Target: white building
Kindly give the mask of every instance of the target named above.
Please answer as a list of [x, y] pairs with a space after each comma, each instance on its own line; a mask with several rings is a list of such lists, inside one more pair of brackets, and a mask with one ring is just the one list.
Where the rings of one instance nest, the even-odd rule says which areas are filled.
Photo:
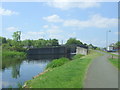
[[107, 51], [111, 51], [114, 50], [114, 43], [113, 43], [107, 47]]

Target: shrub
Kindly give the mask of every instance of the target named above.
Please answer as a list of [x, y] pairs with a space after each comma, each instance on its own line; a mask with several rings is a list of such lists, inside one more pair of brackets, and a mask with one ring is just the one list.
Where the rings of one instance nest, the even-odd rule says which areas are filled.
[[46, 69], [51, 68], [59, 67], [60, 66], [64, 64], [70, 60], [67, 58], [63, 58], [65, 57], [59, 59], [55, 59], [49, 63], [48, 64], [46, 68]]
[[2, 51], [2, 58], [15, 58], [16, 57], [21, 58], [25, 58], [26, 57], [26, 53], [22, 52], [12, 51]]

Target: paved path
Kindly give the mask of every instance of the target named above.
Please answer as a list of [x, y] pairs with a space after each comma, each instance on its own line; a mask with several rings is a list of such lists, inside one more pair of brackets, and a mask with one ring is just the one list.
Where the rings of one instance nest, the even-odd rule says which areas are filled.
[[105, 53], [101, 52], [102, 53], [105, 55], [99, 57], [94, 60], [93, 61], [88, 70], [88, 71], [84, 84], [84, 88], [118, 88], [118, 72], [117, 68], [114, 67], [107, 59], [107, 58], [109, 55]]

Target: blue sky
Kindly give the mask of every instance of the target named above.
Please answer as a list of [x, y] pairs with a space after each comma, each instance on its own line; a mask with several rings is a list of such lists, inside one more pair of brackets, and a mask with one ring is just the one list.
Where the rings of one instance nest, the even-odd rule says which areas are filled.
[[75, 38], [83, 42], [83, 43], [92, 44], [101, 47], [105, 47], [106, 43], [106, 31], [110, 30], [112, 31], [108, 33], [109, 43], [109, 44], [112, 43], [116, 42], [118, 39], [118, 27], [117, 23], [118, 11], [118, 3], [116, 2], [88, 2], [76, 2], [72, 3], [68, 2], [63, 2], [65, 3], [59, 2], [60, 3], [53, 1], [55, 2], [15, 2], [17, 3], [11, 2], [2, 3], [2, 7], [0, 9], [0, 15], [2, 15], [2, 36], [9, 38], [12, 38], [13, 31], [14, 32], [19, 30], [22, 31], [21, 40], [28, 39], [36, 39], [43, 38], [47, 39], [52, 38], [58, 38], [61, 44], [62, 39], [64, 42], [71, 37]]

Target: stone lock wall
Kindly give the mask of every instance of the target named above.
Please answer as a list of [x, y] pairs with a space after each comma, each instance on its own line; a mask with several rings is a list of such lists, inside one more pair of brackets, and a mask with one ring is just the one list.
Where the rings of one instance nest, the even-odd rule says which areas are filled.
[[80, 47], [77, 47], [76, 50], [76, 54], [78, 54], [87, 55], [88, 53], [88, 49]]

